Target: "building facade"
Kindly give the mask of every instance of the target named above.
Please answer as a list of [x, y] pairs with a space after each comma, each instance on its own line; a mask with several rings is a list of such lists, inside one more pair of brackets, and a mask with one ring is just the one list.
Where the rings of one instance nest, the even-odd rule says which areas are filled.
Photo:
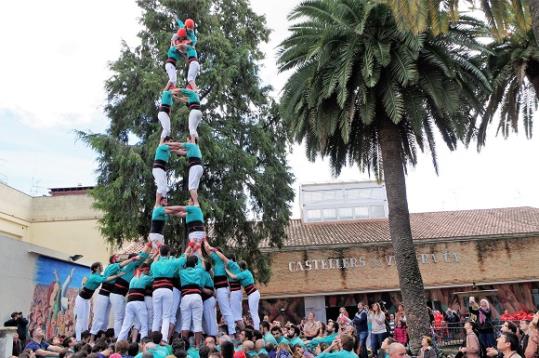
[[64, 253], [66, 260], [69, 256], [82, 255], [79, 263], [90, 265], [92, 262], [99, 261], [107, 262], [111, 252], [109, 247], [99, 231], [98, 221], [101, 217], [101, 213], [93, 207], [93, 200], [87, 193], [88, 187], [82, 187], [51, 189], [51, 196], [33, 197], [0, 183], [0, 238], [10, 238], [48, 249]]
[[[535, 311], [539, 305], [539, 208], [512, 208], [411, 214], [412, 231], [418, 260], [426, 290], [426, 298], [432, 309], [445, 310], [450, 307], [464, 314], [467, 309], [466, 303], [469, 296], [489, 297], [497, 313], [520, 310]], [[354, 312], [357, 302], [383, 302], [391, 312], [401, 301], [397, 271], [393, 250], [390, 242], [387, 219], [371, 219], [316, 223], [306, 223], [301, 220], [293, 220], [288, 229], [289, 238], [281, 250], [265, 250], [272, 259], [272, 276], [268, 285], [261, 287], [263, 311], [272, 318], [299, 321], [309, 311], [315, 312], [319, 318], [336, 318], [339, 307], [343, 306]]]

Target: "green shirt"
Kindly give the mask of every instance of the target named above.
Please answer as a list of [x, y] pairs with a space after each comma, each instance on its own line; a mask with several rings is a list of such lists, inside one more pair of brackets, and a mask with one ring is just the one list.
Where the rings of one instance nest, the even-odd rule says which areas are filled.
[[157, 206], [153, 208], [151, 220], [166, 221], [168, 220], [168, 214], [166, 214], [165, 207], [161, 206]]
[[274, 336], [269, 332], [268, 332], [264, 334], [263, 338], [266, 344], [271, 343], [275, 346], [277, 346], [278, 343]]
[[246, 287], [250, 285], [253, 285], [255, 282], [253, 275], [249, 270], [244, 270], [235, 275], [237, 276], [237, 280], [239, 280], [242, 287]]
[[[105, 269], [103, 273], [103, 276], [109, 277], [109, 276], [117, 274], [121, 269], [120, 265], [119, 263], [115, 263], [113, 264], [109, 264]], [[114, 280], [110, 281], [107, 282], [109, 283], [113, 283], [116, 281]]]
[[174, 278], [178, 270], [184, 265], [186, 260], [183, 255], [179, 258], [160, 257], [159, 260], [152, 263], [150, 269], [151, 276], [155, 279], [156, 278], [163, 277], [170, 278]]
[[341, 351], [333, 352], [329, 353], [323, 352], [317, 357], [319, 358], [358, 358], [357, 354], [353, 352], [344, 350], [339, 350]]
[[186, 156], [189, 158], [198, 158], [202, 159], [202, 155], [200, 149], [198, 145], [193, 143], [183, 143], [182, 146], [185, 150], [186, 148]]
[[181, 269], [179, 274], [180, 278], [181, 286], [193, 285], [197, 285], [202, 287], [203, 281], [203, 273], [206, 271], [200, 267], [190, 267]]
[[191, 358], [198, 358], [200, 357], [199, 353], [199, 349], [198, 349], [194, 347], [190, 347], [186, 352], [188, 357]]
[[156, 149], [155, 158], [153, 159], [157, 160], [161, 160], [168, 163], [171, 154], [170, 149], [170, 147], [166, 144], [160, 144]]
[[204, 270], [204, 271], [202, 274], [202, 280], [201, 287], [209, 288], [214, 289], [214, 283], [210, 273], [206, 270]]
[[301, 347], [305, 347], [304, 341], [299, 338], [299, 337], [295, 337], [289, 340], [289, 346], [292, 347], [297, 346], [295, 345], [300, 345]]
[[200, 98], [198, 94], [194, 91], [187, 89], [182, 88], [181, 90], [180, 88], [180, 92], [187, 97], [188, 100], [187, 105], [195, 103], [199, 104], [200, 102]]
[[168, 90], [166, 90], [162, 92], [161, 99], [161, 104], [164, 105], [172, 106], [172, 92]]
[[185, 207], [186, 213], [187, 213], [186, 218], [186, 223], [194, 222], [197, 221], [204, 222], [204, 217], [202, 211], [199, 206], [194, 206], [190, 205]]
[[153, 277], [150, 276], [145, 274], [140, 275], [142, 276], [136, 276], [131, 279], [129, 286], [130, 289], [144, 289], [153, 281]]
[[167, 356], [172, 354], [172, 349], [170, 345], [163, 346], [159, 345], [157, 345], [157, 346], [148, 350], [148, 351], [152, 353], [154, 358], [166, 358]]
[[319, 337], [315, 338], [309, 342], [308, 346], [310, 347], [314, 347], [318, 345], [319, 344], [328, 344], [328, 345], [332, 344], [336, 337], [337, 337], [337, 333], [333, 333], [329, 335], [328, 335], [325, 337]]
[[188, 58], [188, 59], [193, 57], [196, 58], [197, 58], [197, 52], [193, 46], [187, 45], [186, 44], [186, 48], [185, 52]]
[[121, 272], [125, 272], [125, 274], [121, 276], [121, 278], [128, 282], [134, 277], [135, 269], [145, 261], [148, 257], [148, 253], [144, 252], [140, 252], [138, 255], [139, 259], [135, 261], [131, 262], [122, 268]]
[[[234, 275], [238, 275], [241, 271], [238, 264], [234, 261], [233, 260], [229, 260], [227, 266], [227, 267]], [[229, 277], [229, 280], [233, 282], [236, 282], [240, 280], [236, 279], [233, 279]]]
[[177, 50], [175, 46], [172, 46], [168, 49], [167, 54], [168, 58], [171, 58], [177, 61], [178, 60], [180, 59], [181, 55], [179, 51]]
[[210, 254], [210, 258], [212, 259], [212, 263], [213, 269], [215, 276], [225, 276], [226, 274], [224, 262], [215, 251]]
[[96, 273], [92, 273], [88, 278], [84, 286], [86, 289], [91, 290], [96, 290], [102, 282], [104, 282], [108, 277], [109, 276], [101, 275]]

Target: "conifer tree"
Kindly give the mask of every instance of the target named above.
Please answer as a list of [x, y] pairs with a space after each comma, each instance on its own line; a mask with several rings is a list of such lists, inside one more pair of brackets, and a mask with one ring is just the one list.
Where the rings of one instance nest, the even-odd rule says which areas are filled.
[[[203, 120], [198, 129], [205, 171], [199, 190], [201, 206], [205, 214], [211, 240], [221, 245], [233, 243], [240, 257], [257, 267], [258, 279], [264, 282], [269, 278], [268, 259], [259, 252], [259, 243], [264, 240], [277, 247], [282, 244], [293, 198], [291, 186], [293, 178], [286, 163], [287, 132], [280, 119], [278, 108], [269, 95], [271, 88], [262, 85], [258, 73], [263, 54], [257, 46], [267, 40], [269, 34], [264, 17], [253, 13], [247, 0], [138, 0], [138, 5], [142, 8], [140, 45], [131, 49], [124, 43], [120, 57], [110, 65], [113, 75], [105, 83], [108, 99], [105, 109], [111, 123], [105, 133], [78, 133], [98, 154], [98, 183], [92, 194], [96, 201], [95, 206], [103, 211], [100, 229], [109, 242], [119, 244], [127, 240], [146, 239], [150, 228], [150, 218], [155, 199], [155, 188], [151, 172], [154, 154], [161, 129], [157, 119], [159, 94], [168, 80], [163, 67], [171, 36], [176, 30], [175, 18], [196, 20], [199, 40], [197, 46], [201, 68], [197, 81], [202, 99]], [[188, 196], [184, 181], [187, 168], [185, 159], [173, 158], [168, 172], [170, 186], [169, 200], [170, 204], [182, 204]], [[187, 134], [188, 109], [175, 102], [171, 112], [172, 138], [184, 141]], [[175, 217], [167, 226], [165, 237], [168, 243], [179, 246], [185, 235], [183, 224]], [[179, 84], [184, 87], [186, 71], [179, 62]]]

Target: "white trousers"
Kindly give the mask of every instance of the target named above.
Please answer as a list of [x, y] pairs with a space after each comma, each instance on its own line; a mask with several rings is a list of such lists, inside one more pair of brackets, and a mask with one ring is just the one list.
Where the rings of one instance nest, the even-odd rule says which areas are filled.
[[200, 180], [203, 174], [203, 166], [201, 165], [194, 165], [189, 168], [188, 179], [188, 190], [198, 190]]
[[231, 291], [230, 294], [230, 305], [234, 321], [241, 321], [243, 320], [242, 309], [242, 299], [243, 295], [241, 290], [236, 290], [238, 291]]
[[190, 331], [193, 326], [193, 332], [202, 332], [202, 326], [203, 304], [201, 296], [198, 294], [189, 294], [191, 295], [186, 295], [181, 298], [180, 308], [181, 310], [182, 327], [182, 331]]
[[257, 289], [255, 292], [251, 293], [248, 297], [248, 301], [249, 309], [252, 321], [253, 321], [253, 326], [255, 330], [259, 330], [260, 326], [260, 319], [258, 311], [259, 307], [260, 295], [260, 293]]
[[202, 112], [198, 109], [191, 109], [189, 113], [189, 118], [188, 122], [189, 132], [191, 136], [194, 136], [198, 138], [198, 134], [197, 130], [198, 126], [202, 120]]
[[173, 295], [172, 290], [165, 288], [159, 288], [154, 290], [152, 299], [153, 301], [153, 314], [152, 331], [157, 331], [161, 330], [163, 340], [168, 341], [168, 333], [170, 322], [170, 316], [171, 306], [173, 302]]
[[158, 119], [160, 122], [162, 127], [162, 131], [160, 137], [162, 139], [170, 135], [171, 126], [170, 122], [170, 118], [168, 114], [166, 112], [160, 111], [158, 114]]
[[109, 298], [110, 298], [111, 307], [113, 316], [113, 325], [115, 337], [117, 337], [122, 327], [123, 322], [125, 313], [125, 309], [126, 301], [125, 296], [119, 295], [120, 294], [111, 293]]
[[148, 328], [150, 328], [152, 327], [153, 317], [153, 301], [152, 296], [145, 296], [145, 302], [147, 311], [148, 321]]
[[174, 287], [173, 290], [173, 301], [171, 306], [170, 317], [170, 323], [174, 325], [176, 324], [177, 315], [177, 311], [178, 311], [181, 299], [181, 291]]
[[159, 245], [163, 245], [164, 243], [164, 235], [157, 233], [149, 233], [149, 238], [148, 238], [152, 245], [152, 248], [155, 249], [159, 247]]
[[108, 321], [110, 310], [110, 305], [109, 296], [98, 294], [95, 297], [93, 304], [93, 316], [92, 325], [90, 331], [91, 334], [94, 335], [100, 330], [106, 330], [108, 325]]
[[212, 336], [216, 337], [218, 332], [218, 328], [216, 306], [216, 301], [215, 297], [211, 297], [204, 301], [203, 302], [203, 329], [206, 335]]
[[165, 65], [165, 69], [167, 74], [169, 78], [169, 82], [173, 83], [175, 86], [177, 83], [177, 73], [176, 68], [173, 64], [169, 63], [166, 63]]
[[198, 61], [193, 61], [189, 63], [188, 75], [187, 76], [188, 82], [195, 81], [199, 73], [200, 69], [200, 65]]
[[232, 313], [230, 305], [230, 300], [229, 298], [230, 292], [228, 287], [223, 287], [221, 288], [217, 288], [216, 291], [217, 302], [222, 316], [228, 328], [228, 334], [230, 335], [235, 334], [235, 322]]
[[193, 241], [197, 243], [201, 243], [207, 235], [205, 231], [195, 231], [188, 234], [188, 239], [191, 243]]
[[141, 339], [148, 336], [148, 314], [145, 302], [143, 301], [131, 301], [126, 304], [126, 309], [125, 318], [122, 325], [120, 332], [118, 336], [118, 340], [127, 340], [128, 335], [131, 328], [136, 323], [137, 328], [140, 327]]
[[75, 301], [74, 312], [76, 321], [75, 326], [76, 339], [79, 343], [81, 340], [81, 333], [88, 329], [89, 319], [90, 303], [90, 299], [85, 299], [77, 295]]
[[157, 190], [155, 190], [165, 198], [168, 192], [168, 185], [167, 180], [166, 173], [163, 169], [159, 168], [154, 168], [153, 167], [152, 172]]

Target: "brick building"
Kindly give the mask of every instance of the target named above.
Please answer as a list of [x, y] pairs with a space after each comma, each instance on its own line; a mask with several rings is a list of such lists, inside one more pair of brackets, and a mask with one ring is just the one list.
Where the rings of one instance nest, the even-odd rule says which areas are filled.
[[[521, 310], [536, 311], [539, 304], [539, 209], [527, 207], [424, 213], [411, 214], [412, 235], [416, 245], [417, 255], [426, 290], [426, 297], [431, 307], [444, 310], [451, 307], [465, 313], [467, 298], [472, 295], [480, 297], [487, 296], [492, 301], [497, 312]], [[272, 257], [272, 277], [267, 286], [261, 287], [263, 311], [273, 318], [300, 320], [307, 311], [314, 311], [319, 318], [337, 318], [338, 307], [345, 306], [352, 313], [358, 301], [368, 302], [383, 301], [391, 312], [400, 301], [398, 277], [389, 236], [387, 218], [315, 223], [306, 223], [301, 220], [292, 220], [288, 228], [288, 239], [281, 250], [265, 248], [265, 252]]]
[[[435, 309], [444, 310], [450, 307], [465, 313], [468, 296], [487, 297], [492, 302], [496, 313], [519, 310], [536, 311], [539, 304], [539, 209], [528, 207], [422, 213], [411, 214], [412, 233], [425, 286], [428, 304]], [[389, 237], [387, 218], [382, 218], [316, 222], [306, 222], [300, 219], [292, 220], [287, 229], [287, 239], [281, 249], [263, 247], [262, 251], [272, 258], [272, 275], [268, 285], [259, 285], [262, 296], [260, 313], [274, 319], [300, 321], [308, 311], [314, 311], [319, 319], [336, 318], [339, 307], [345, 306], [352, 314], [358, 301], [368, 302], [383, 301], [391, 312], [401, 301], [395, 261]], [[128, 246], [125, 251], [132, 252], [137, 251], [141, 245], [136, 243]]]

